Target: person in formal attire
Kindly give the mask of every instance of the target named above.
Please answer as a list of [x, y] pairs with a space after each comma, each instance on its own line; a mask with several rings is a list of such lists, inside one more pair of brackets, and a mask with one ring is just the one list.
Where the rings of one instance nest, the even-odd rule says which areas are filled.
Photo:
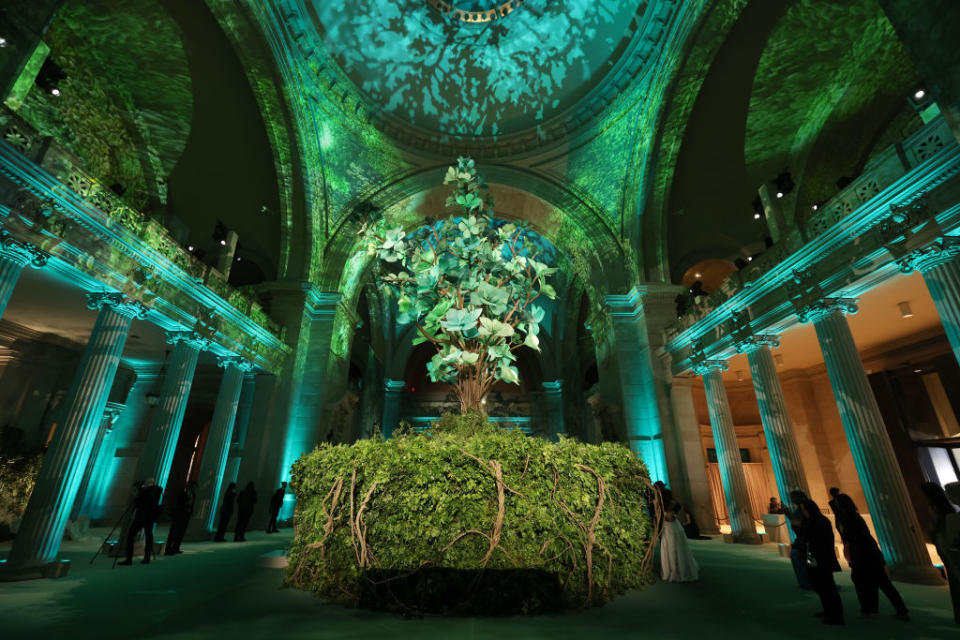
[[680, 506], [668, 489], [661, 485], [658, 489], [661, 497], [662, 511], [662, 525], [660, 539], [661, 576], [664, 581], [679, 582], [692, 582], [698, 579], [699, 566], [690, 550], [683, 527], [677, 516]]
[[809, 577], [807, 567], [807, 546], [803, 528], [803, 516], [801, 505], [808, 497], [802, 490], [795, 490], [790, 493], [790, 498], [793, 508], [792, 510], [784, 509], [785, 515], [789, 518], [794, 535], [794, 539], [791, 545], [790, 557], [797, 581], [801, 589], [809, 590], [813, 589]]
[[836, 513], [837, 509], [837, 498], [841, 493], [839, 487], [831, 487], [828, 491], [830, 498], [828, 502], [828, 505], [832, 513]]
[[883, 556], [879, 547], [852, 499], [847, 494], [839, 493], [834, 497], [836, 525], [844, 544], [844, 551], [851, 568], [851, 576], [861, 608], [861, 614], [865, 616], [876, 615], [879, 611], [879, 591], [882, 591], [893, 606], [899, 619], [909, 620], [909, 612], [900, 594], [887, 575]]
[[237, 496], [236, 483], [231, 482], [228, 486], [225, 492], [221, 508], [219, 521], [214, 541], [217, 542], [226, 542], [225, 535], [231, 518], [233, 513]]
[[273, 533], [278, 532], [277, 521], [280, 510], [283, 504], [287, 483], [282, 482], [280, 487], [272, 494], [269, 507], [270, 511], [270, 517], [266, 531], [266, 533]]
[[783, 508], [779, 501], [776, 497], [771, 497], [768, 506], [768, 514], [780, 514], [783, 512]]
[[[944, 528], [942, 538], [946, 557], [941, 556], [947, 573], [954, 614], [955, 623], [960, 624], [960, 513], [955, 511], [944, 516]], [[960, 508], [960, 482], [954, 482], [944, 485], [944, 492], [949, 501]]]
[[[948, 528], [948, 522], [955, 523], [957, 519], [957, 513], [947, 496], [943, 487], [936, 483], [930, 482], [923, 482], [920, 487], [928, 502], [929, 524], [927, 531], [928, 538], [934, 544], [943, 563], [947, 578], [954, 611], [955, 622], [960, 623], [960, 568], [957, 564], [958, 558], [957, 547], [960, 547], [960, 541], [955, 534], [952, 540]], [[951, 493], [960, 492], [951, 487]], [[960, 499], [960, 495], [955, 495], [956, 499]]]
[[245, 541], [245, 534], [249, 521], [252, 516], [255, 505], [257, 501], [257, 496], [253, 482], [248, 482], [243, 491], [237, 497], [237, 522], [234, 537], [234, 542]]
[[190, 481], [182, 492], [178, 495], [171, 513], [171, 523], [166, 548], [166, 555], [170, 556], [182, 553], [181, 544], [189, 522], [194, 510], [196, 498], [196, 481]]
[[811, 585], [819, 596], [823, 610], [816, 615], [822, 617], [822, 623], [833, 625], [844, 625], [844, 620], [842, 604], [833, 575], [841, 570], [835, 553], [833, 528], [830, 520], [824, 516], [815, 502], [809, 499], [800, 504], [802, 515], [802, 524], [807, 550], [807, 571]]
[[145, 539], [144, 558], [141, 564], [149, 564], [153, 550], [153, 529], [159, 515], [162, 492], [162, 487], [155, 484], [155, 479], [151, 477], [147, 479], [139, 489], [133, 504], [134, 511], [132, 521], [127, 533], [126, 546], [126, 559], [118, 564], [123, 565], [132, 565], [134, 543], [137, 536], [142, 529]]

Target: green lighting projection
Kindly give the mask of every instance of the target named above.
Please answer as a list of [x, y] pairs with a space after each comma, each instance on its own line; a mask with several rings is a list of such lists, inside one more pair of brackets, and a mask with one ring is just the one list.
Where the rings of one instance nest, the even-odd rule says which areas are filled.
[[500, 6], [489, 2], [451, 2], [453, 11], [438, 11], [426, 1], [402, 3], [373, 0], [338, 3], [316, 0], [310, 5], [325, 44], [356, 85], [390, 115], [429, 131], [456, 136], [502, 135], [528, 129], [532, 123], [546, 120], [569, 108], [588, 93], [626, 46], [649, 6], [641, 0], [550, 2], [546, 0], [528, 0], [500, 18], [475, 24], [460, 19], [457, 11], [483, 11]]
[[407, 234], [402, 227], [386, 228], [383, 224], [362, 231], [368, 241], [368, 254], [375, 255], [385, 266], [379, 278], [398, 293], [399, 322], [415, 322], [418, 332], [413, 344], [431, 342], [438, 350], [426, 368], [432, 381], [452, 384], [461, 404], [461, 412], [480, 411], [485, 394], [497, 380], [519, 385], [519, 373], [514, 352], [524, 346], [540, 351], [538, 333], [546, 311], [535, 302], [541, 297], [554, 299], [557, 291], [545, 280], [558, 270], [540, 261], [540, 246], [521, 223], [495, 224], [493, 202], [471, 159], [459, 158], [457, 166], [449, 168], [443, 183], [456, 185], [447, 205], [459, 205], [462, 217], [450, 217]]

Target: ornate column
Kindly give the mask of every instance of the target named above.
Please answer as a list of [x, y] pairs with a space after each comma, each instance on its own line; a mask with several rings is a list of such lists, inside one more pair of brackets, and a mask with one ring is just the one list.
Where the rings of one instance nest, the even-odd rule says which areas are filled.
[[243, 357], [218, 357], [218, 365], [225, 369], [199, 470], [196, 510], [188, 527], [187, 540], [206, 540], [214, 530], [214, 521], [232, 436], [236, 416], [245, 374], [252, 368], [252, 364]]
[[7, 232], [0, 228], [0, 318], [1, 318], [10, 299], [23, 268], [30, 264], [35, 267], [42, 267], [47, 264], [48, 256], [38, 248], [28, 243], [22, 243], [13, 239]]
[[146, 309], [141, 303], [132, 301], [117, 293], [88, 293], [88, 308], [99, 313], [65, 404], [67, 411], [46, 454], [33, 492], [4, 572], [34, 572], [55, 561], [67, 522], [86, 468], [133, 318], [146, 316]]
[[729, 367], [724, 361], [702, 359], [694, 367], [694, 372], [703, 377], [711, 425], [731, 528], [733, 542], [755, 544], [761, 542], [753, 520], [749, 496], [732, 417], [721, 373]]
[[169, 331], [167, 335], [167, 342], [174, 345], [162, 384], [159, 404], [154, 411], [143, 452], [138, 467], [137, 480], [153, 477], [157, 485], [165, 489], [180, 431], [200, 351], [207, 347], [207, 341], [194, 331]]
[[564, 422], [563, 399], [562, 390], [563, 384], [563, 380], [555, 380], [542, 382], [545, 394], [546, 414], [548, 431], [551, 440], [556, 441], [561, 435], [566, 433]]
[[806, 477], [783, 392], [776, 370], [771, 348], [779, 346], [779, 340], [776, 336], [754, 334], [746, 317], [735, 313], [732, 331], [737, 351], [747, 354], [752, 379], [781, 503], [790, 505], [790, 492], [799, 489], [809, 494]]
[[909, 273], [916, 269], [922, 274], [937, 310], [946, 334], [956, 358], [960, 363], [960, 237], [944, 236], [929, 246], [912, 252], [897, 262], [903, 273]]
[[617, 362], [619, 373], [624, 418], [631, 449], [643, 460], [653, 481], [663, 481], [669, 485], [658, 400], [643, 305], [640, 294], [635, 288], [627, 294], [606, 296], [606, 301], [613, 324]]
[[888, 434], [845, 316], [857, 311], [856, 301], [848, 298], [822, 298], [799, 310], [800, 321], [813, 321], [843, 425], [877, 536], [886, 561], [895, 577], [906, 581], [938, 584], [943, 582], [933, 567]]
[[405, 381], [386, 378], [384, 381], [384, 398], [382, 427], [382, 434], [385, 439], [390, 437], [399, 424], [402, 396], [402, 392], [405, 387]]
[[76, 518], [80, 516], [88, 516], [92, 518], [92, 512], [97, 506], [97, 499], [100, 493], [97, 489], [103, 489], [99, 486], [102, 479], [98, 478], [91, 486], [98, 463], [103, 457], [105, 453], [105, 444], [109, 439], [110, 433], [126, 407], [122, 404], [108, 402], [91, 450], [91, 454], [78, 492], [71, 518]]

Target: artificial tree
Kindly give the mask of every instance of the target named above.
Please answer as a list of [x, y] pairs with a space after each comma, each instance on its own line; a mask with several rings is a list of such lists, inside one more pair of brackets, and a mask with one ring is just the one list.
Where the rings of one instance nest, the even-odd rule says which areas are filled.
[[526, 346], [539, 351], [538, 334], [545, 310], [535, 302], [541, 297], [556, 298], [555, 289], [545, 280], [558, 269], [537, 260], [538, 251], [524, 223], [503, 223], [494, 220], [493, 200], [472, 159], [462, 157], [447, 172], [443, 183], [456, 185], [446, 205], [460, 208], [459, 215], [430, 223], [409, 234], [401, 227], [387, 228], [383, 222], [360, 231], [368, 240], [368, 252], [381, 261], [381, 280], [396, 291], [400, 322], [415, 322], [418, 332], [413, 344], [431, 342], [438, 350], [427, 366], [431, 381], [452, 384], [459, 399], [462, 413], [481, 410], [482, 398], [497, 380], [519, 385], [515, 351]]

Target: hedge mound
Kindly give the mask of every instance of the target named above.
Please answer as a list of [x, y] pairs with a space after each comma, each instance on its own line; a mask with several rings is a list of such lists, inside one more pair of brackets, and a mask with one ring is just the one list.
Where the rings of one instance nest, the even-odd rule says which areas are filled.
[[297, 497], [294, 538], [289, 555], [288, 585], [314, 592], [336, 603], [417, 613], [525, 613], [600, 605], [618, 594], [648, 583], [652, 532], [645, 496], [649, 483], [645, 467], [628, 449], [615, 444], [588, 445], [565, 439], [555, 443], [487, 426], [485, 417], [444, 417], [432, 435], [409, 435], [384, 441], [362, 440], [352, 445], [323, 445], [294, 464], [291, 485]]

